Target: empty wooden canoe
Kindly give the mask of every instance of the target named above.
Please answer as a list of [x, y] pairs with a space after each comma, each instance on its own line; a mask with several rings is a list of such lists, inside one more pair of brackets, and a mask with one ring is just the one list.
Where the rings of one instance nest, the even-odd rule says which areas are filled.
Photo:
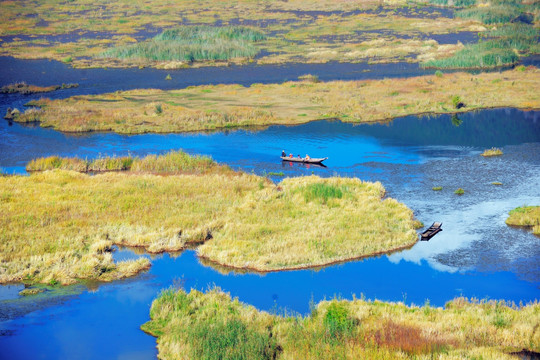
[[430, 239], [439, 232], [442, 231], [442, 223], [436, 222], [435, 221], [432, 225], [421, 234], [421, 240], [426, 241]]

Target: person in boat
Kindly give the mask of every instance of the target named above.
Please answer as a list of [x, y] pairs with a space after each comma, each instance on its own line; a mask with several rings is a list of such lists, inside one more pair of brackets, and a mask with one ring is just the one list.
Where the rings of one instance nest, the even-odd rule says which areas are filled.
[[293, 158], [293, 154], [291, 152], [289, 155], [290, 158]]
[[284, 157], [286, 157], [286, 154], [284, 150], [282, 150], [281, 156]]
[[310, 160], [310, 157], [307, 153], [305, 159], [306, 160]]

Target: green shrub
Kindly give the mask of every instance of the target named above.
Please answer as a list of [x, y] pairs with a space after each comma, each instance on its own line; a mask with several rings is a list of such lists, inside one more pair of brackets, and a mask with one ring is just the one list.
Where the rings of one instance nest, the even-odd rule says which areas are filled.
[[354, 320], [350, 317], [348, 309], [344, 302], [333, 301], [328, 307], [323, 319], [323, 323], [326, 330], [327, 334], [330, 338], [336, 339], [340, 339], [351, 336], [354, 330], [355, 326]]

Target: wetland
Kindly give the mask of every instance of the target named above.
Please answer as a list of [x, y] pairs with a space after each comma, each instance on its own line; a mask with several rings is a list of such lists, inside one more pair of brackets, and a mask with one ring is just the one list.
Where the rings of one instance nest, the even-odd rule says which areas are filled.
[[[181, 2], [23, 0], [0, 3], [0, 113], [7, 115], [0, 125], [0, 348], [10, 359], [201, 358], [507, 358], [540, 352], [538, 211], [540, 202], [540, 121], [538, 55], [538, 5], [529, 1], [501, 0], [416, 3], [409, 1], [305, 1], [267, 2], [248, 0], [231, 3], [212, 0]], [[323, 166], [280, 161], [280, 151], [327, 158]], [[443, 231], [428, 241], [418, 241], [420, 231], [436, 221], [443, 223]]]

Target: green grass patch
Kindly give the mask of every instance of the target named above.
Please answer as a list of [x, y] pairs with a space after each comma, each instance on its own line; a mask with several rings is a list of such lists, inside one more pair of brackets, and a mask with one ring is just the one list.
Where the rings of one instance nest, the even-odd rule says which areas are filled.
[[140, 59], [156, 61], [184, 61], [188, 62], [210, 60], [227, 60], [235, 58], [252, 58], [260, 51], [254, 44], [264, 39], [264, 35], [260, 32], [250, 28], [238, 26], [219, 27], [209, 26], [183, 26], [178, 28], [167, 30], [147, 41], [111, 48], [102, 53], [100, 57], [123, 59]]
[[329, 199], [341, 199], [345, 192], [343, 188], [334, 185], [323, 183], [318, 183], [305, 186], [302, 190], [303, 195], [306, 202], [315, 201], [319, 201], [323, 203], [327, 203]]

